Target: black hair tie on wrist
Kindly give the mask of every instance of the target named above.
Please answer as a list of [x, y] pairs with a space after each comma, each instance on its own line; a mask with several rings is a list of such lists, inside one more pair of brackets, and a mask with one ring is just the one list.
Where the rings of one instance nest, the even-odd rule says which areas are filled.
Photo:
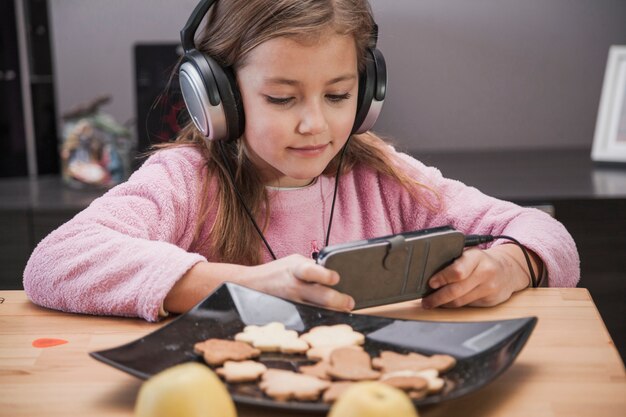
[[467, 235], [465, 238], [465, 247], [469, 247], [476, 246], [481, 244], [490, 242], [497, 239], [505, 239], [510, 241], [516, 244], [522, 251], [526, 260], [529, 272], [531, 284], [533, 288], [537, 288], [539, 286], [539, 282], [533, 268], [528, 251], [518, 240], [512, 237], [504, 235]]

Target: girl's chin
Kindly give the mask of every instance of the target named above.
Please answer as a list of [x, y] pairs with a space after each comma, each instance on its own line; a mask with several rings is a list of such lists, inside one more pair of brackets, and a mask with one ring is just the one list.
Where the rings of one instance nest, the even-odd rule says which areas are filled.
[[268, 178], [265, 185], [284, 187], [303, 187], [308, 185], [315, 181], [317, 177], [323, 173], [323, 168], [318, 170], [311, 170], [286, 173], [284, 172], [275, 176], [272, 178]]
[[326, 158], [320, 158], [315, 161], [290, 161], [286, 164], [272, 169], [272, 172], [266, 172], [267, 175], [263, 175], [265, 179], [265, 184], [270, 186], [291, 187], [299, 187], [308, 185], [323, 173], [329, 162]]
[[287, 188], [304, 187], [311, 184], [316, 180], [317, 176], [312, 177], [299, 178], [289, 177], [282, 177], [269, 183], [268, 185], [271, 186]]

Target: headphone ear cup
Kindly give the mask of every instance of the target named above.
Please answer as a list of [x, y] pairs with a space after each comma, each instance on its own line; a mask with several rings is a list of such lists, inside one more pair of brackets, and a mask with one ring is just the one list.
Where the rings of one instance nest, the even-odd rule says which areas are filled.
[[179, 79], [181, 90], [187, 109], [194, 124], [204, 137], [210, 140], [235, 140], [243, 134], [244, 116], [239, 91], [236, 85], [235, 78], [229, 69], [225, 70], [214, 60], [196, 50], [190, 50], [184, 57], [179, 70]]
[[224, 108], [225, 115], [228, 133], [226, 140], [231, 141], [238, 139], [243, 134], [245, 123], [245, 116], [240, 92], [237, 84], [235, 75], [231, 67], [225, 68], [217, 64], [214, 60], [207, 56], [204, 57], [210, 61], [210, 65], [216, 80], [216, 82]]
[[357, 103], [357, 110], [354, 125], [351, 133], [354, 134], [364, 133], [372, 128], [381, 112], [386, 93], [387, 79], [386, 63], [382, 54], [378, 49], [368, 49], [365, 61], [365, 67], [359, 76], [359, 89]]

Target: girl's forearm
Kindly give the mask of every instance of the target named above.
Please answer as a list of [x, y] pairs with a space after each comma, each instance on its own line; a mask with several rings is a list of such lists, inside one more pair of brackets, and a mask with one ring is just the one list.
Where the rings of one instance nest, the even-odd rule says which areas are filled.
[[172, 288], [164, 300], [164, 309], [169, 312], [178, 313], [186, 312], [199, 302], [223, 283], [227, 281], [232, 282], [240, 282], [246, 267], [239, 265], [221, 263], [199, 262], [189, 269]]

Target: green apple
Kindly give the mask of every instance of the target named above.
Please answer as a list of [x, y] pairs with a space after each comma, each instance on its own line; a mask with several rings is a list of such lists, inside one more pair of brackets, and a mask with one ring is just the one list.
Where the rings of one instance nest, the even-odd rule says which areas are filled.
[[418, 413], [408, 395], [403, 391], [380, 382], [374, 381], [366, 381], [356, 383], [348, 388], [337, 400], [331, 408], [328, 417], [385, 417], [389, 416], [400, 417], [417, 417]]
[[200, 363], [190, 362], [171, 367], [153, 376], [142, 385], [139, 391], [135, 406], [135, 416], [142, 417], [236, 417], [236, 409], [228, 391], [217, 375], [208, 367]]

